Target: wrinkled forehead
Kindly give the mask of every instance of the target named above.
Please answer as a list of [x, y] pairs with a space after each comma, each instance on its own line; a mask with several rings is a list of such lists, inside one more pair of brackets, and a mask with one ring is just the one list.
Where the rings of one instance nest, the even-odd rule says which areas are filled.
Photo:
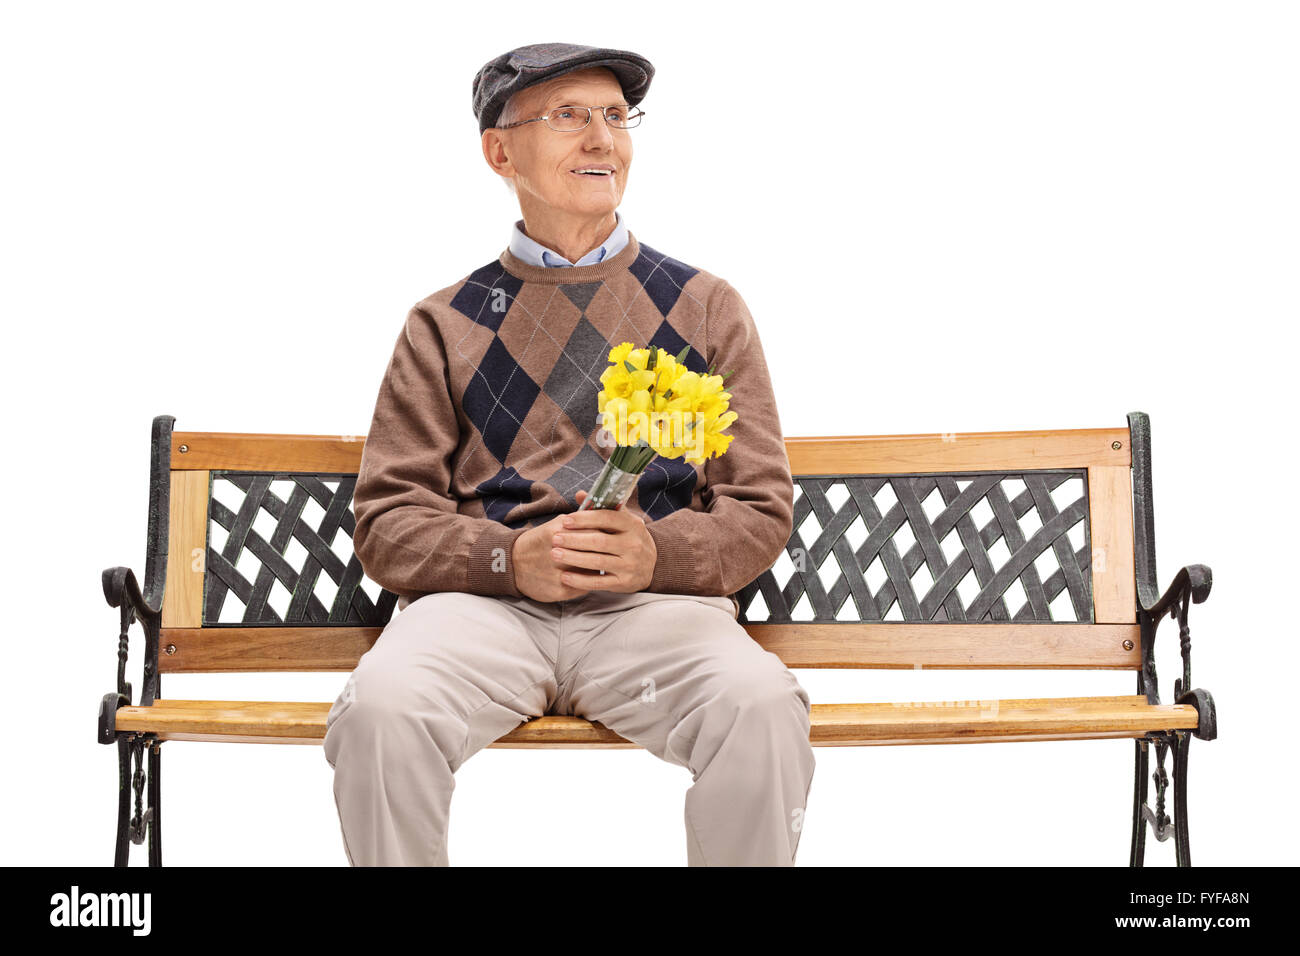
[[518, 95], [528, 107], [542, 111], [562, 105], [576, 105], [599, 106], [627, 105], [621, 86], [616, 76], [611, 70], [602, 67], [584, 70], [562, 75], [524, 89]]

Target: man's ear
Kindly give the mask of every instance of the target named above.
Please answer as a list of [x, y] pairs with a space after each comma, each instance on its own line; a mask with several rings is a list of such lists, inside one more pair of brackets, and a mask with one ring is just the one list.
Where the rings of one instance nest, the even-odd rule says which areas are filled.
[[506, 137], [499, 130], [489, 129], [482, 133], [481, 146], [484, 157], [491, 169], [499, 175], [508, 172], [513, 172], [513, 165], [508, 154]]

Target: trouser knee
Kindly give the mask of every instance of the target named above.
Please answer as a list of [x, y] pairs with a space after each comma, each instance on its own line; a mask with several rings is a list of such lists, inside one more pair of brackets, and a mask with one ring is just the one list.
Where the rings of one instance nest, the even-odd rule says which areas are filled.
[[325, 743], [326, 759], [334, 766], [344, 750], [354, 750], [377, 756], [381, 754], [391, 759], [427, 759], [427, 754], [418, 755], [421, 751], [434, 750], [454, 769], [459, 764], [467, 733], [467, 726], [463, 719], [443, 704], [415, 693], [409, 686], [386, 679], [376, 679], [357, 670], [353, 675], [328, 716]]

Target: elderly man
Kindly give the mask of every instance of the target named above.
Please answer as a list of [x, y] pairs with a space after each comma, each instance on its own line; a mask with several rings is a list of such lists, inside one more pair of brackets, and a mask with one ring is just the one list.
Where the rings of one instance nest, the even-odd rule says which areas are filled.
[[[523, 216], [501, 255], [412, 306], [382, 381], [355, 488], [355, 550], [367, 575], [399, 596], [398, 612], [357, 666], [328, 714], [325, 743], [347, 856], [351, 865], [447, 865], [446, 841], [455, 772], [467, 758], [533, 716], [568, 713], [598, 722], [694, 775], [685, 802], [688, 865], [793, 865], [814, 769], [807, 694], [780, 659], [747, 636], [733, 594], [770, 567], [790, 538], [794, 489], [758, 329], [740, 296], [725, 280], [641, 244], [617, 212], [632, 162], [634, 129], [654, 71], [647, 59], [627, 51], [563, 44], [537, 44], [516, 49], [485, 64], [472, 84], [485, 161], [515, 190]], [[624, 508], [577, 511], [611, 449], [596, 406], [610, 349], [625, 341], [681, 353], [691, 370], [727, 372], [737, 418], [728, 452], [698, 465], [660, 456], [650, 464]]]

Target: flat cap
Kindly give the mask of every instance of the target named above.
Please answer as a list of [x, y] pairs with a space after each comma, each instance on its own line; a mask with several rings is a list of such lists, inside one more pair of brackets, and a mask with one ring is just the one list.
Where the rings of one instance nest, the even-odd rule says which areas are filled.
[[524, 88], [569, 72], [596, 67], [606, 67], [616, 73], [629, 106], [635, 106], [645, 97], [654, 74], [654, 66], [645, 58], [629, 51], [561, 43], [542, 43], [519, 47], [493, 59], [483, 66], [474, 77], [472, 87], [473, 110], [479, 122], [480, 133], [494, 126], [509, 97]]

